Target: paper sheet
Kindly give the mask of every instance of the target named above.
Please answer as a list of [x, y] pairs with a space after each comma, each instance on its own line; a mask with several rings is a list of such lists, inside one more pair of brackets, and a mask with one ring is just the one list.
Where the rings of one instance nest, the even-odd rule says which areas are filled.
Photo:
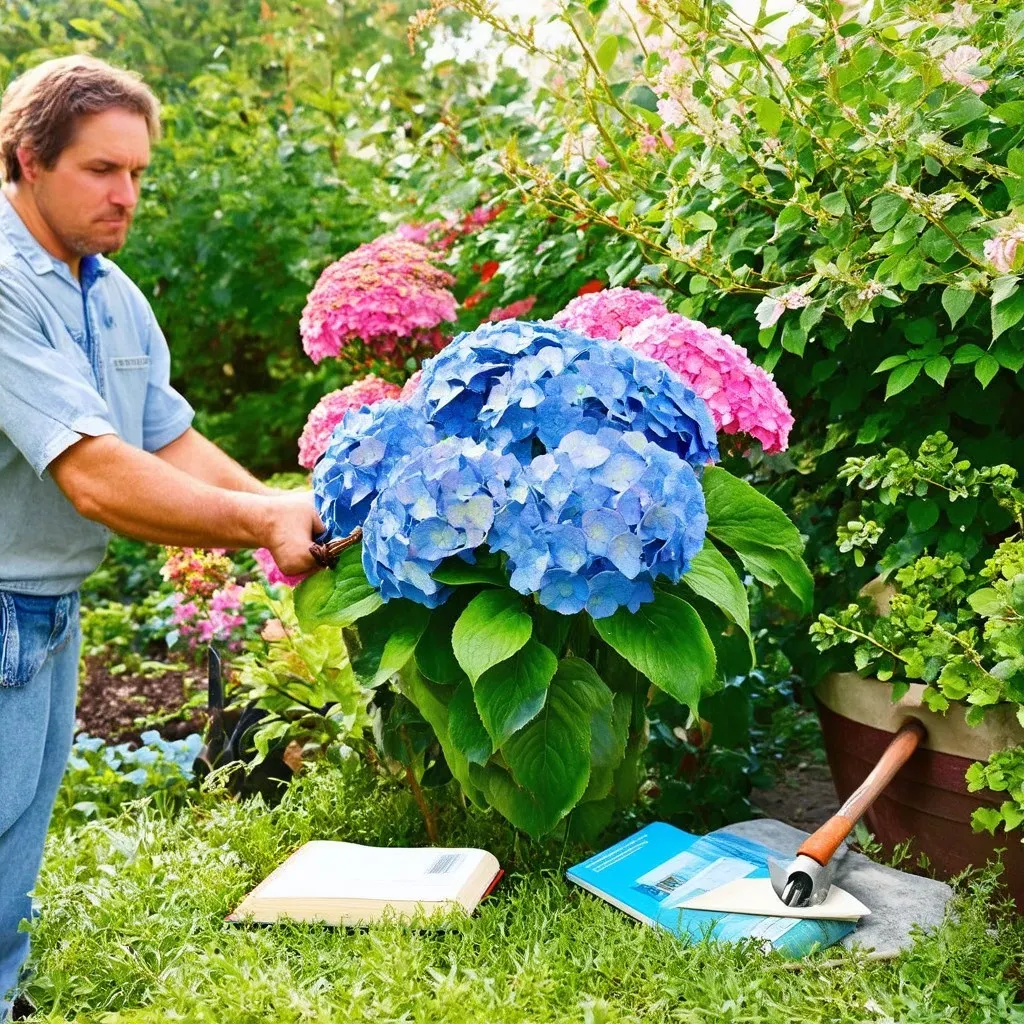
[[770, 879], [760, 878], [737, 878], [717, 888], [685, 900], [677, 905], [682, 908], [689, 909], [806, 919], [822, 919], [855, 921], [871, 913], [869, 908], [848, 892], [836, 885], [832, 886], [825, 901], [815, 906], [790, 907], [783, 903], [775, 892]]

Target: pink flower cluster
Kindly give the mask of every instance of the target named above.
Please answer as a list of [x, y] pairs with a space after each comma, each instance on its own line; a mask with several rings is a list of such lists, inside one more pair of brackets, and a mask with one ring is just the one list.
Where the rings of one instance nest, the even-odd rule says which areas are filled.
[[963, 86], [971, 90], [977, 95], [981, 95], [988, 90], [990, 83], [983, 79], [978, 78], [970, 69], [979, 65], [982, 60], [982, 51], [976, 47], [967, 45], [961, 45], [951, 50], [945, 54], [939, 64], [942, 77], [946, 80]]
[[166, 559], [160, 571], [163, 579], [169, 582], [183, 595], [204, 600], [211, 598], [215, 591], [225, 586], [232, 577], [233, 567], [222, 548], [211, 549], [166, 547], [165, 551]]
[[626, 328], [634, 326], [651, 317], [664, 315], [668, 311], [662, 300], [653, 294], [623, 287], [617, 287], [596, 292], [582, 294], [572, 300], [552, 318], [554, 323], [561, 327], [576, 331], [589, 338], [618, 339]]
[[183, 594], [177, 594], [172, 620], [182, 637], [186, 638], [192, 648], [215, 640], [227, 643], [228, 649], [235, 650], [240, 647], [242, 638], [234, 634], [246, 625], [246, 619], [239, 611], [242, 605], [243, 588], [235, 583], [230, 583], [213, 593], [208, 604], [187, 599]]
[[1019, 245], [1024, 239], [1024, 224], [1019, 224], [1002, 231], [995, 237], [985, 242], [983, 248], [985, 258], [1001, 273], [1005, 274], [1011, 272], [1015, 263]]
[[659, 359], [676, 372], [706, 403], [717, 430], [727, 434], [745, 434], [758, 440], [766, 452], [785, 451], [794, 420], [785, 397], [770, 375], [751, 361], [744, 349], [719, 330], [676, 314], [670, 313], [648, 319], [624, 332], [621, 338], [622, 343], [647, 356]]
[[492, 308], [486, 321], [493, 322], [510, 319], [517, 319], [524, 316], [530, 312], [536, 301], [536, 296], [529, 296], [525, 298], [511, 303], [507, 306]]
[[254, 557], [268, 583], [272, 585], [285, 585], [293, 587], [307, 577], [303, 576], [293, 576], [285, 574], [281, 571], [269, 549], [261, 547], [253, 552]]
[[334, 429], [348, 410], [360, 408], [365, 405], [371, 405], [385, 398], [397, 398], [402, 390], [396, 385], [372, 374], [343, 388], [325, 395], [310, 413], [299, 440], [299, 464], [306, 469], [312, 469], [327, 447]]
[[380, 355], [391, 356], [404, 338], [437, 350], [444, 344], [437, 325], [456, 318], [456, 301], [449, 289], [455, 278], [432, 263], [433, 254], [423, 246], [407, 240], [385, 235], [352, 251], [326, 268], [310, 293], [299, 323], [304, 350], [316, 364], [328, 357], [336, 357], [353, 339], [360, 339]]

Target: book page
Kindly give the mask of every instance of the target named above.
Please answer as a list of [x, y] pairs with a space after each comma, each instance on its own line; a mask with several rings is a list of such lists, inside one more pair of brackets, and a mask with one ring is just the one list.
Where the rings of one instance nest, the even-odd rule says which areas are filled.
[[258, 900], [281, 899], [409, 900], [440, 901], [455, 898], [485, 855], [483, 851], [469, 849], [412, 848], [379, 848], [341, 842], [313, 841], [302, 847], [266, 880], [255, 895]]

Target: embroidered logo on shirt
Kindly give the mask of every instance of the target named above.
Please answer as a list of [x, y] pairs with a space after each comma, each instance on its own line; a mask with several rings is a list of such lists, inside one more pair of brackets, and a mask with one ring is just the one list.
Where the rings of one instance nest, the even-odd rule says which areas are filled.
[[150, 357], [146, 356], [135, 356], [131, 357], [112, 357], [111, 362], [114, 369], [121, 370], [132, 370], [147, 369], [150, 364]]

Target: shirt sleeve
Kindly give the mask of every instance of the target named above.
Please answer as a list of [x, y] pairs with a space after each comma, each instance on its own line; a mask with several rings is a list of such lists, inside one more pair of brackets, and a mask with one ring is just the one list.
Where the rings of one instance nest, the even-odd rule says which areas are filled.
[[85, 357], [75, 360], [60, 352], [46, 332], [36, 299], [12, 268], [0, 265], [0, 428], [29, 463], [40, 478], [54, 459], [84, 436], [116, 434], [106, 403], [97, 390]]
[[156, 452], [181, 436], [190, 426], [194, 417], [194, 410], [182, 395], [170, 385], [170, 351], [164, 335], [151, 308], [146, 302], [148, 316], [150, 371], [143, 418], [143, 448], [149, 452]]

